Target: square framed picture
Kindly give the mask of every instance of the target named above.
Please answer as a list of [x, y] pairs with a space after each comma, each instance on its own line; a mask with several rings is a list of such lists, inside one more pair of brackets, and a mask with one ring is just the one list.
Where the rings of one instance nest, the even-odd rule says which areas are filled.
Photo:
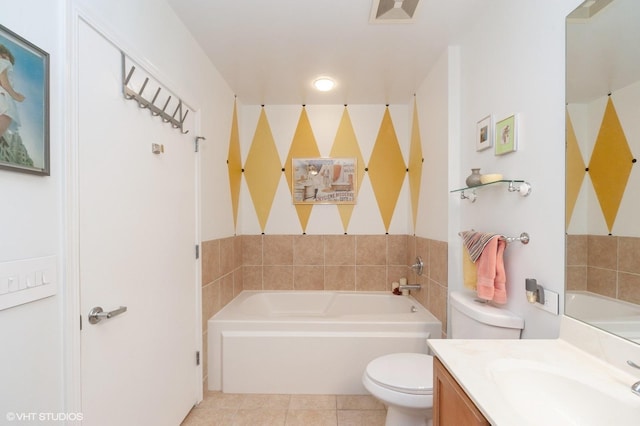
[[488, 115], [481, 120], [477, 122], [476, 135], [476, 151], [482, 151], [489, 148], [493, 145], [493, 119], [492, 115]]
[[514, 114], [496, 123], [495, 130], [495, 155], [502, 155], [508, 153], [517, 151], [517, 124], [516, 115]]
[[49, 142], [49, 56], [46, 52], [4, 27], [0, 25], [0, 169], [46, 176], [50, 175]]
[[357, 158], [292, 158], [292, 164], [293, 192], [292, 196], [294, 204], [356, 204]]

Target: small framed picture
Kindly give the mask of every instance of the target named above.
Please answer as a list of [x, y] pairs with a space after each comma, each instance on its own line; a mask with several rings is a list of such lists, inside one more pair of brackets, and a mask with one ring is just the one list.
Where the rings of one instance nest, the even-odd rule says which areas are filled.
[[50, 175], [49, 150], [49, 55], [38, 47], [4, 27], [0, 25], [0, 169], [46, 176]]
[[293, 204], [356, 204], [357, 163], [355, 158], [292, 158], [293, 193]]
[[476, 137], [476, 151], [482, 151], [489, 148], [493, 145], [493, 139], [492, 135], [493, 127], [493, 119], [492, 115], [489, 115], [477, 122]]
[[511, 152], [515, 152], [517, 149], [517, 122], [515, 114], [496, 123], [495, 130], [495, 155], [502, 155]]

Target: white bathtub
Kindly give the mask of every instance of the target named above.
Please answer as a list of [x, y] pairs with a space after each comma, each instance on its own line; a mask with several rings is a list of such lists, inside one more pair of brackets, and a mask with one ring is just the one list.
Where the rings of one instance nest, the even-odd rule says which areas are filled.
[[380, 355], [397, 352], [428, 352], [426, 338], [441, 338], [441, 322], [411, 297], [394, 295], [388, 293], [340, 292], [308, 291], [301, 292], [283, 291], [244, 291], [208, 321], [208, 389], [232, 393], [337, 394], [368, 394], [361, 383], [361, 376], [368, 362]]
[[567, 291], [565, 297], [565, 313], [570, 316], [589, 323], [597, 327], [634, 341], [640, 343], [640, 306], [635, 304], [589, 292], [583, 291]]

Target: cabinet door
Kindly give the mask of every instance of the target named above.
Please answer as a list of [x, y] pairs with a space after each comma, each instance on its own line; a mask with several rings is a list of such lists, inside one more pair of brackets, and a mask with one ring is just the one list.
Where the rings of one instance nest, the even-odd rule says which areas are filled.
[[433, 422], [434, 426], [458, 426], [462, 425], [469, 426], [489, 426], [490, 424], [453, 377], [439, 360], [434, 357], [434, 405]]

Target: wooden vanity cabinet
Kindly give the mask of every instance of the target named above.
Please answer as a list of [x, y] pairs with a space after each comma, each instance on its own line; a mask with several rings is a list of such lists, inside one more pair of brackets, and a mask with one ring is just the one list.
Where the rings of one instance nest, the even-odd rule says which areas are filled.
[[434, 357], [434, 391], [433, 414], [433, 426], [459, 426], [463, 425], [468, 426], [484, 425], [489, 426], [490, 424], [484, 416], [454, 378], [439, 360], [438, 358]]

